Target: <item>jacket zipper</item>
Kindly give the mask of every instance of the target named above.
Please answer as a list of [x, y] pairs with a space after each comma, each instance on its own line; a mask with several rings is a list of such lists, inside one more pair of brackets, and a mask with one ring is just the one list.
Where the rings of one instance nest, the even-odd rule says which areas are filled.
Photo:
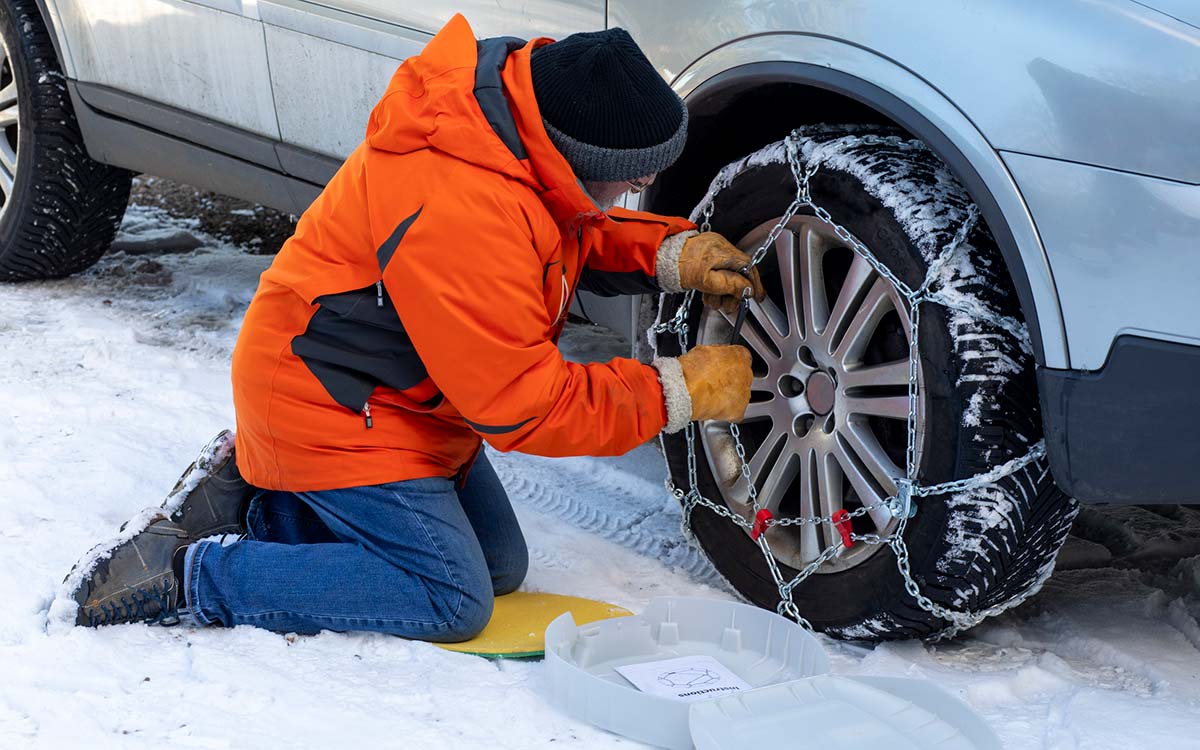
[[[577, 266], [574, 278], [567, 285], [568, 290], [577, 290], [584, 269], [586, 258], [583, 249], [583, 239], [584, 225], [580, 224], [577, 230]], [[565, 263], [564, 265], [564, 281], [565, 279]], [[564, 309], [564, 318], [567, 311]]]
[[[564, 261], [562, 268], [562, 284], [560, 306], [555, 323], [560, 332], [565, 319], [569, 304], [568, 296], [570, 293], [572, 285], [568, 283], [566, 276], [566, 266]], [[582, 244], [583, 224], [577, 226], [577, 256], [582, 258]]]
[[382, 280], [376, 282], [377, 300], [377, 307], [381, 308], [384, 307], [383, 292], [383, 284]]
[[373, 420], [371, 414], [371, 408], [369, 402], [364, 404], [364, 406], [361, 412], [364, 417], [366, 429], [371, 429], [373, 426]]

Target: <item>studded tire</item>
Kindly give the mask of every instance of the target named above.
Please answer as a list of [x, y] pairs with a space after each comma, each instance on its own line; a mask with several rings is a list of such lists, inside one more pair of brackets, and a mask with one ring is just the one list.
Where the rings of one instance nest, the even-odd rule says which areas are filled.
[[[976, 612], [1021, 599], [1037, 590], [1050, 572], [1076, 512], [1075, 502], [1055, 487], [1043, 460], [972, 491], [922, 498], [905, 534], [914, 577], [925, 596], [952, 610]], [[1027, 338], [988, 322], [928, 303], [922, 305], [918, 343], [927, 407], [917, 480], [927, 485], [976, 475], [1027, 453], [1042, 435], [1033, 359]], [[926, 146], [902, 133], [873, 126], [811, 126], [797, 131], [806, 159], [822, 152], [822, 165], [810, 183], [814, 201], [828, 211], [910, 287], [918, 286], [937, 252], [952, 240], [973, 202], [945, 165]], [[884, 548], [849, 569], [811, 576], [793, 592], [798, 609], [818, 629], [838, 637], [871, 640], [923, 637], [943, 631], [950, 624], [922, 609], [906, 591], [891, 550]], [[795, 183], [780, 144], [774, 144], [724, 169], [716, 180], [712, 228], [736, 242], [755, 228], [782, 215], [795, 194]], [[751, 602], [774, 610], [780, 595], [759, 549], [742, 528], [700, 506], [692, 513], [692, 531], [718, 571]], [[1021, 313], [994, 239], [982, 219], [967, 236], [963, 256], [951, 263], [945, 287], [1020, 324]], [[687, 489], [687, 450], [683, 433], [663, 437], [663, 449], [674, 485]], [[705, 497], [723, 504], [722, 490], [697, 439], [698, 488]], [[659, 356], [678, 355], [680, 348], [675, 333], [663, 333], [656, 340]], [[682, 303], [683, 295], [671, 295], [664, 299], [659, 319], [668, 320]], [[695, 343], [701, 305], [691, 310], [689, 347]], [[796, 576], [798, 569], [781, 563], [785, 578]]]
[[132, 173], [96, 162], [87, 154], [52, 41], [34, 0], [0, 0], [0, 33], [8, 51], [12, 77], [18, 93], [19, 126], [15, 140], [16, 167], [13, 186], [0, 219], [0, 280], [17, 281], [63, 277], [93, 265], [109, 247], [120, 224], [129, 195]]

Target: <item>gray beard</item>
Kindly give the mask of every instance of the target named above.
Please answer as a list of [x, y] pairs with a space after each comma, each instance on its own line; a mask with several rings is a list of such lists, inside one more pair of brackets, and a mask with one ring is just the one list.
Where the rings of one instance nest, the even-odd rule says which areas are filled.
[[587, 188], [586, 183], [581, 181], [579, 183], [590, 200], [599, 208], [601, 212], [606, 213], [615, 206], [618, 200], [621, 196], [619, 195], [605, 202], [598, 200]]

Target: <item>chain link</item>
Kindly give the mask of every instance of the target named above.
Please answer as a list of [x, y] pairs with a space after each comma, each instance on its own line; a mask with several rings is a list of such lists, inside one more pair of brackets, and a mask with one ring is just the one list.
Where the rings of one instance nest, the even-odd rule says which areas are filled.
[[[915, 289], [902, 281], [861, 242], [812, 199], [810, 186], [822, 163], [816, 154], [804, 164], [798, 137], [794, 132], [785, 140], [785, 151], [797, 187], [795, 197], [752, 256], [747, 269], [760, 263], [794, 216], [806, 207], [881, 276], [895, 286], [909, 306], [909, 371], [905, 477], [897, 478], [897, 493], [884, 504], [898, 524], [890, 535], [850, 533], [852, 542], [890, 546], [907, 593], [925, 610], [949, 624], [938, 636], [950, 636], [1014, 604], [1020, 598], [977, 612], [960, 612], [943, 607], [924, 595], [912, 573], [904, 533], [910, 519], [919, 511], [913, 498], [965, 492], [999, 480], [1045, 456], [1044, 442], [1037, 443], [1027, 454], [979, 475], [925, 487], [918, 484], [917, 427], [920, 400], [919, 339], [921, 305], [930, 302], [983, 319], [1019, 336], [1025, 333], [1016, 320], [996, 314], [976, 301], [951, 298], [937, 288], [945, 266], [980, 220], [977, 207], [973, 205], [952, 239], [929, 265], [925, 278]], [[684, 531], [691, 537], [691, 513], [699, 505], [751, 532], [761, 508], [738, 425], [728, 425], [747, 490], [751, 519], [703, 496], [698, 489], [696, 441], [696, 422], [689, 422], [684, 432], [687, 455], [687, 491], [667, 484], [682, 506]], [[824, 549], [791, 579], [786, 579], [770, 547], [769, 530], [778, 527], [836, 523], [833, 516], [768, 518], [756, 539], [780, 595], [777, 612], [812, 630], [794, 602], [793, 592], [822, 565], [840, 555], [844, 547], [840, 539]], [[680, 353], [688, 351], [688, 320], [695, 298], [694, 290], [686, 292], [672, 319], [653, 325], [654, 333], [677, 333]], [[715, 204], [715, 195], [701, 208], [700, 232], [710, 231]], [[865, 515], [873, 508], [863, 506], [838, 517], [838, 525]], [[898, 138], [864, 137], [868, 141], [903, 148], [906, 143]]]

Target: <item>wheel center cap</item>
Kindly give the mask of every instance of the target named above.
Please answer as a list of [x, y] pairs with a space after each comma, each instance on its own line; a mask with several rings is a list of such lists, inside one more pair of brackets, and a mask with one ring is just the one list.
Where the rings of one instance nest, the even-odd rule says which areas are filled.
[[823, 416], [828, 414], [832, 411], [835, 400], [835, 384], [831, 377], [823, 372], [817, 372], [810, 377], [805, 388], [809, 405], [816, 414]]

